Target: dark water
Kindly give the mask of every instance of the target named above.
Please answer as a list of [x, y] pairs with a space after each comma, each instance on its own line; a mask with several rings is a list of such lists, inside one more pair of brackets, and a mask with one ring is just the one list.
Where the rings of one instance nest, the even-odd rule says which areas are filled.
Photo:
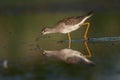
[[[91, 60], [96, 63], [96, 66], [92, 67], [84, 64], [68, 64], [64, 62], [51, 58], [46, 57], [42, 55], [42, 50], [58, 50], [63, 49], [68, 47], [68, 46], [67, 42], [63, 43], [58, 43], [58, 41], [65, 40], [67, 40], [67, 35], [63, 34], [51, 34], [43, 36], [40, 35], [41, 29], [45, 26], [51, 26], [57, 21], [63, 18], [65, 18], [69, 16], [77, 15], [81, 15], [83, 13], [49, 13], [45, 14], [41, 13], [43, 14], [29, 15], [20, 15], [0, 16], [0, 80], [119, 80], [120, 78], [120, 41], [90, 42], [88, 42], [88, 44], [92, 54]], [[120, 16], [119, 14], [107, 13], [97, 13], [87, 21], [91, 21], [91, 25], [89, 30], [88, 35], [89, 38], [93, 37], [97, 38], [102, 37], [115, 37], [120, 36], [120, 26], [119, 20], [120, 22]], [[71, 48], [78, 51], [82, 52], [83, 54], [87, 54], [87, 51], [83, 42], [73, 42]], [[85, 29], [86, 28], [82, 27], [80, 29], [75, 31], [71, 33], [72, 37], [72, 39], [77, 40], [83, 38], [83, 34]]]

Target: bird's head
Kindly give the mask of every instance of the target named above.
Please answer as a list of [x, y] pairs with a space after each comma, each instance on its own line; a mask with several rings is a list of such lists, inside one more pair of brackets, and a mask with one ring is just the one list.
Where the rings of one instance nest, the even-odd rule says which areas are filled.
[[43, 50], [42, 54], [46, 56], [47, 56], [47, 51], [45, 50]]
[[53, 55], [53, 53], [51, 51], [43, 50], [42, 54], [48, 57], [54, 56]]
[[41, 32], [41, 35], [49, 34], [49, 28], [45, 27], [44, 27]]

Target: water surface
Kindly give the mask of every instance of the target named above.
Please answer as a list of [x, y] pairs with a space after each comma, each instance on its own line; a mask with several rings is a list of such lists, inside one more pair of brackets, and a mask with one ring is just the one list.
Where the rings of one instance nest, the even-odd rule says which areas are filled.
[[[96, 63], [96, 66], [92, 67], [89, 66], [84, 64], [68, 64], [64, 62], [52, 58], [48, 58], [42, 55], [42, 50], [57, 50], [67, 48], [68, 46], [67, 42], [63, 43], [58, 43], [58, 41], [65, 40], [67, 40], [67, 35], [63, 34], [52, 34], [46, 35], [41, 37], [40, 33], [42, 28], [45, 26], [49, 26], [50, 27], [59, 20], [65, 18], [69, 16], [73, 16], [82, 15], [82, 14], [83, 13], [80, 12], [76, 13], [46, 13], [44, 14], [42, 13], [34, 15], [16, 15], [0, 16], [0, 71], [1, 71], [0, 75], [0, 79], [3, 80], [56, 80], [119, 80], [120, 78], [120, 41], [116, 41], [96, 42], [88, 42], [88, 45], [92, 53], [92, 57], [90, 59]], [[88, 34], [89, 39], [90, 38], [109, 37], [115, 37], [120, 36], [120, 22], [119, 24], [120, 19], [120, 15], [115, 13], [116, 14], [106, 13], [96, 13], [95, 15], [88, 20], [91, 24]], [[87, 54], [87, 51], [83, 42], [73, 42], [71, 48], [79, 51], [83, 53], [83, 54]], [[71, 33], [72, 39], [77, 40], [82, 39], [84, 33], [85, 27], [81, 27], [81, 28]], [[7, 60], [7, 67], [6, 69], [3, 65], [5, 60]]]

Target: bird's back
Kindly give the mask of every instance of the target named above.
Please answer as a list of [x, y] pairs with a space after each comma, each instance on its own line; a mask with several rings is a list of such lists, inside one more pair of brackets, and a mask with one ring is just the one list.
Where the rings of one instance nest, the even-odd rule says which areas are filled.
[[73, 26], [81, 22], [84, 18], [92, 16], [93, 12], [91, 10], [90, 12], [82, 16], [78, 16], [70, 17], [63, 19], [57, 22], [55, 25], [65, 24], [66, 25], [73, 25]]
[[69, 17], [61, 20], [56, 23], [55, 25], [65, 24], [66, 25], [73, 25], [73, 26], [77, 24], [84, 19], [84, 16], [79, 16], [75, 17]]

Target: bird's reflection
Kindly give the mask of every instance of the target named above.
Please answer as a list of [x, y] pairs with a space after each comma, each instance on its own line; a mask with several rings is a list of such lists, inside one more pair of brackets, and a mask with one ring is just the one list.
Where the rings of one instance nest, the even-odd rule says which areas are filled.
[[92, 57], [92, 55], [90, 49], [88, 45], [88, 42], [86, 41], [84, 41], [84, 44], [87, 50], [88, 54], [87, 53], [86, 57], [90, 57], [88, 58]]
[[[91, 57], [91, 53], [89, 52], [88, 53], [88, 55], [84, 55], [79, 51], [68, 48], [64, 48], [66, 49], [56, 50], [45, 50], [43, 51], [43, 55], [47, 56], [48, 57], [52, 57], [58, 59], [67, 63], [75, 64], [84, 63], [91, 65], [95, 65], [94, 62], [93, 62], [86, 57]], [[88, 51], [90, 51], [88, 48], [90, 47], [88, 47], [87, 43], [88, 42], [85, 42], [85, 46], [87, 46], [87, 47], [86, 47]]]

